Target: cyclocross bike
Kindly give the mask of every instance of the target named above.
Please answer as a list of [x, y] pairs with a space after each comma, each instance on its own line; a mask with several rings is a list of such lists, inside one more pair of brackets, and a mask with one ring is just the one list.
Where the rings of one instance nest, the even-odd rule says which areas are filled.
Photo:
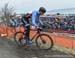
[[[37, 47], [40, 49], [48, 50], [52, 48], [53, 46], [53, 41], [51, 37], [47, 34], [41, 31], [43, 30], [41, 28], [37, 28], [37, 32], [36, 33], [31, 39], [32, 41], [34, 39]], [[25, 32], [24, 32], [18, 31], [20, 32], [16, 32], [14, 36], [14, 39], [17, 45], [23, 47], [26, 45], [27, 45], [26, 38], [25, 39], [26, 35], [25, 37]], [[25, 31], [26, 31], [26, 30], [25, 29]]]

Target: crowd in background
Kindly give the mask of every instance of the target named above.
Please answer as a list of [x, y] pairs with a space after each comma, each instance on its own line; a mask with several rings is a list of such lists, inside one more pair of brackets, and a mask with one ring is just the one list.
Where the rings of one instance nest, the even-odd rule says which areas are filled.
[[[42, 17], [42, 20], [46, 22], [45, 23], [46, 27], [48, 27], [48, 29], [56, 29], [69, 30], [75, 30], [75, 16], [67, 16], [64, 18], [58, 18], [52, 17], [48, 16], [50, 17]], [[21, 23], [21, 17], [20, 16], [18, 17], [10, 17], [10, 18], [7, 24], [9, 26], [16, 26], [16, 27], [20, 25]], [[14, 22], [12, 22], [10, 21], [14, 20]], [[14, 23], [15, 21], [15, 25]], [[2, 24], [2, 23], [1, 22], [1, 24]]]
[[[48, 27], [50, 29], [56, 29], [69, 30], [75, 30], [75, 16], [67, 16], [64, 18], [60, 18], [50, 17], [46, 17], [43, 19], [42, 17], [42, 20], [45, 20], [45, 24], [47, 28]], [[17, 26], [21, 24], [21, 19], [22, 18], [18, 17], [14, 19], [16, 23]]]
[[45, 20], [46, 24], [46, 27], [47, 25], [49, 29], [56, 29], [69, 30], [75, 30], [75, 16], [67, 16], [64, 18], [59, 18], [49, 17], [43, 18], [41, 19]]

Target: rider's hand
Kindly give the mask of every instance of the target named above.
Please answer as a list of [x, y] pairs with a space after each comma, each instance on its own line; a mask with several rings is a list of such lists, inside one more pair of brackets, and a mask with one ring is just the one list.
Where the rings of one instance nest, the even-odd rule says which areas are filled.
[[47, 26], [43, 25], [42, 24], [42, 28], [45, 28]]

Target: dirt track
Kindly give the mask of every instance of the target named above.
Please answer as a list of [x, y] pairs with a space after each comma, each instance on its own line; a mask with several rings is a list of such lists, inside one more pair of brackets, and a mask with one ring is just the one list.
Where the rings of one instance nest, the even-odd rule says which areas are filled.
[[66, 54], [63, 52], [58, 51], [54, 48], [50, 51], [51, 50], [46, 51], [48, 50], [40, 50], [37, 48], [36, 47], [36, 46], [31, 45], [31, 46], [23, 48], [18, 48], [14, 41], [13, 41], [3, 38], [0, 37], [0, 58], [75, 58], [75, 57], [71, 56], [73, 55]]

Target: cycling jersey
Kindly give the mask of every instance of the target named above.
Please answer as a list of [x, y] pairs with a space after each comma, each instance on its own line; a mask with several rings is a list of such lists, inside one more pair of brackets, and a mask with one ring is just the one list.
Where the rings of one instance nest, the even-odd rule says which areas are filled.
[[33, 11], [32, 14], [32, 18], [31, 16], [32, 20], [32, 25], [34, 26], [38, 26], [38, 24], [43, 25], [43, 23], [38, 12], [39, 11]]
[[43, 23], [38, 12], [39, 11], [34, 11], [31, 13], [25, 14], [22, 18], [23, 25], [26, 26], [30, 25], [29, 20], [30, 17], [31, 19], [31, 24], [34, 26], [43, 25]]

